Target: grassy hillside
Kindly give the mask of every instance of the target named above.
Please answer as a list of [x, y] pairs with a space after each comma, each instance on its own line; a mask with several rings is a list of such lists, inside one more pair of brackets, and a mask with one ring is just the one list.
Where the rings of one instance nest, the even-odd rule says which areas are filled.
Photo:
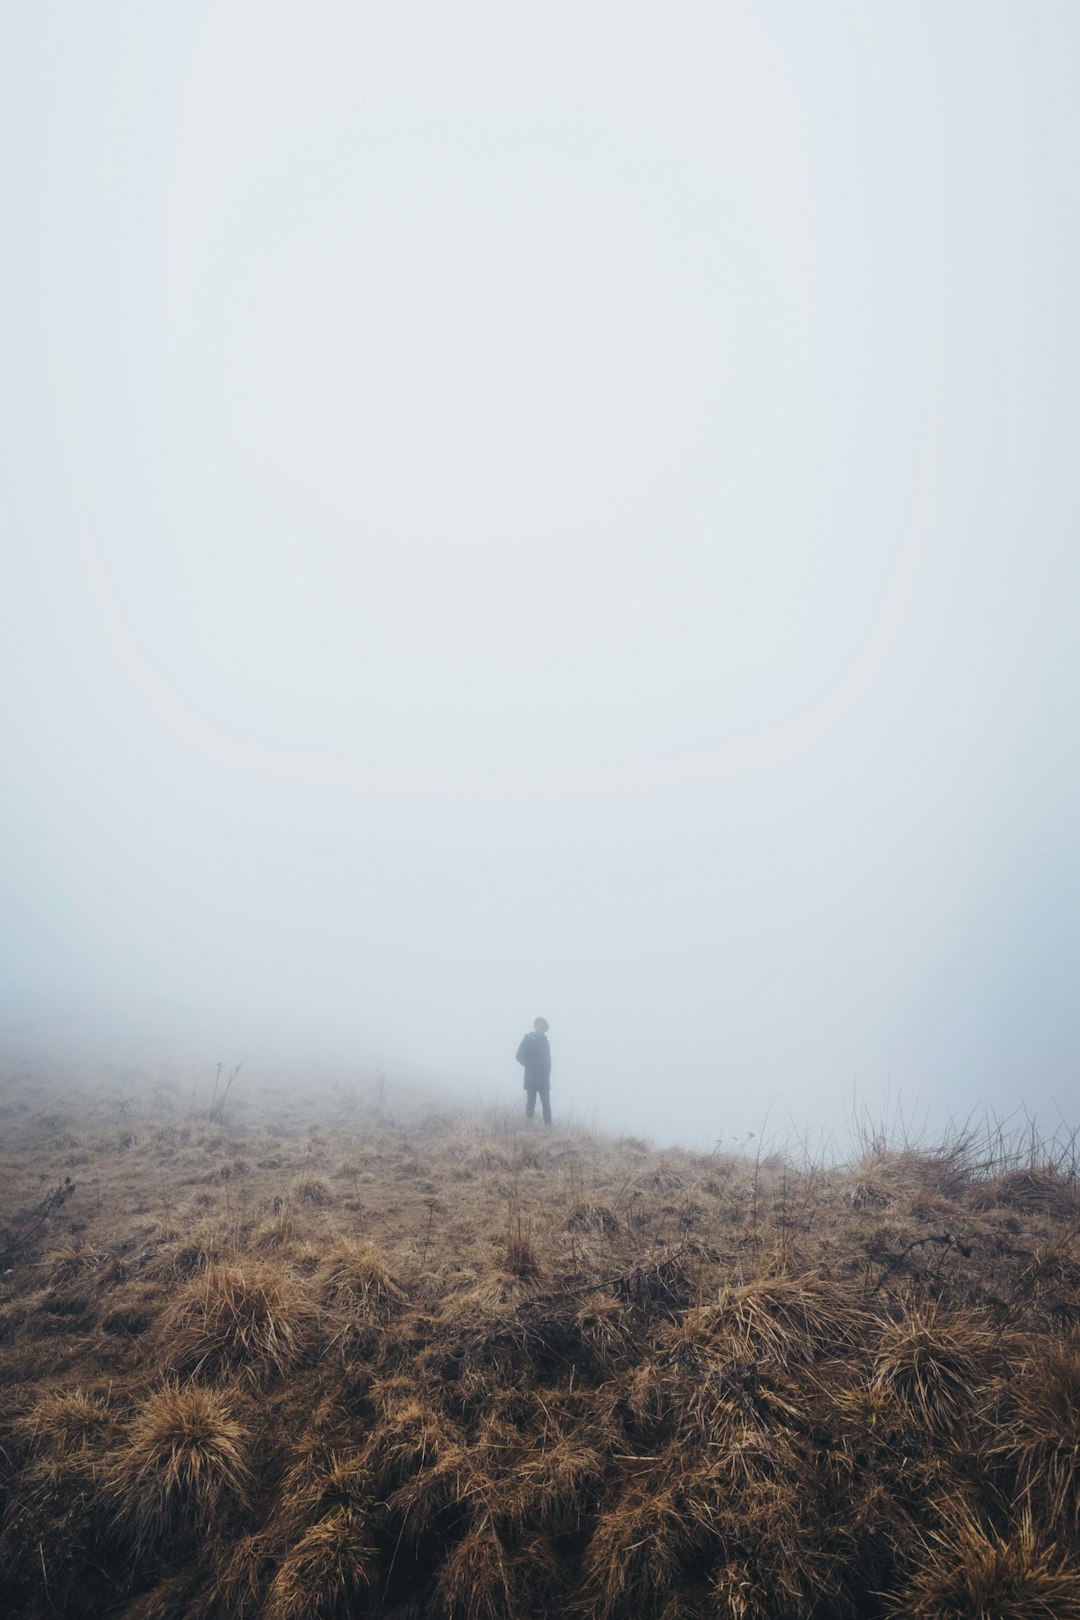
[[65, 1075], [21, 1067], [4, 1075], [0, 1106], [0, 1612], [21, 1616], [239, 1617], [297, 1620], [353, 1615], [481, 1620], [550, 1615], [778, 1620], [891, 1615], [920, 1620], [1069, 1620], [1080, 1615], [1080, 1196], [1074, 1159], [960, 1139], [933, 1153], [868, 1144], [861, 1163], [841, 1169], [649, 1149], [644, 1142], [428, 1108], [380, 1085], [317, 1087], [240, 1076], [231, 1088]]

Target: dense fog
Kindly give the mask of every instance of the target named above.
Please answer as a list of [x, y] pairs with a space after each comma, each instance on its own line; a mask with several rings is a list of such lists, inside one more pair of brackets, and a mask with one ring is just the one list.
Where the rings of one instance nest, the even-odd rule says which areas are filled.
[[854, 1105], [933, 1122], [975, 1111], [1074, 1118], [1078, 1051], [1077, 492], [1079, 13], [1071, 4], [551, 6], [37, 3], [0, 10], [0, 667], [3, 737], [0, 1041], [5, 1051], [140, 1052], [210, 1074], [216, 1061], [373, 1069], [519, 1105], [516, 1044], [538, 1013], [550, 1020], [555, 1112], [668, 1140], [735, 1141], [762, 1127], [837, 1129]]

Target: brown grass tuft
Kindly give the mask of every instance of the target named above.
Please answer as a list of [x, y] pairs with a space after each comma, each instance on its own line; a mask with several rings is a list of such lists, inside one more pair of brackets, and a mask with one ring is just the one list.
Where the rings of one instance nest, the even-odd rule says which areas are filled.
[[716, 1305], [704, 1307], [686, 1319], [685, 1332], [698, 1334], [732, 1357], [751, 1362], [766, 1360], [781, 1368], [810, 1363], [825, 1356], [838, 1354], [855, 1343], [867, 1324], [864, 1312], [856, 1305], [848, 1289], [812, 1273], [795, 1276], [761, 1276], [741, 1285], [722, 1288]]
[[1050, 1546], [1041, 1545], [1027, 1516], [1013, 1532], [1005, 1536], [961, 1509], [950, 1516], [943, 1529], [927, 1539], [906, 1590], [892, 1601], [888, 1612], [905, 1620], [1080, 1620], [1080, 1567]]
[[621, 1223], [615, 1210], [608, 1205], [585, 1202], [578, 1202], [571, 1210], [564, 1223], [564, 1230], [568, 1232], [581, 1233], [596, 1233], [611, 1238], [617, 1236], [621, 1230]]
[[1041, 1353], [1029, 1359], [1009, 1387], [997, 1441], [992, 1448], [992, 1455], [1014, 1467], [1018, 1488], [1025, 1498], [1030, 1512], [1053, 1532], [1076, 1535], [1080, 1527], [1080, 1342], [1047, 1345]]
[[334, 1203], [334, 1194], [323, 1179], [315, 1177], [302, 1180], [298, 1185], [296, 1195], [300, 1203], [320, 1208], [328, 1207]]
[[563, 1532], [576, 1527], [585, 1515], [589, 1504], [605, 1473], [605, 1456], [588, 1434], [573, 1430], [560, 1434], [543, 1448], [527, 1447], [517, 1456], [506, 1480], [501, 1484], [496, 1497], [497, 1516], [519, 1533], [531, 1526], [553, 1532]]
[[377, 1555], [363, 1514], [354, 1505], [336, 1507], [309, 1527], [283, 1560], [269, 1588], [265, 1611], [266, 1620], [347, 1620], [354, 1615], [370, 1590]]
[[978, 1390], [989, 1382], [995, 1346], [994, 1335], [966, 1312], [947, 1312], [936, 1304], [911, 1301], [897, 1321], [886, 1321], [882, 1326], [873, 1366], [871, 1392], [882, 1401], [889, 1403], [905, 1423], [943, 1435], [954, 1432], [970, 1412]]
[[514, 1590], [510, 1561], [505, 1548], [489, 1517], [485, 1513], [450, 1551], [440, 1570], [437, 1582], [437, 1594], [441, 1612], [456, 1620], [516, 1620], [522, 1611]]
[[585, 1555], [584, 1571], [592, 1599], [591, 1612], [601, 1620], [616, 1615], [631, 1617], [652, 1610], [663, 1592], [677, 1581], [683, 1560], [699, 1530], [687, 1516], [678, 1495], [668, 1483], [655, 1487], [633, 1486], [610, 1508], [600, 1516]]
[[513, 1277], [526, 1281], [538, 1278], [542, 1271], [539, 1257], [532, 1239], [531, 1223], [517, 1210], [512, 1208], [509, 1216], [505, 1254], [506, 1269]]
[[711, 1585], [711, 1616], [718, 1620], [776, 1620], [771, 1600], [745, 1563], [731, 1563], [721, 1566], [714, 1576]]
[[1048, 1167], [1032, 1167], [1007, 1172], [979, 1186], [973, 1197], [975, 1207], [985, 1209], [1002, 1206], [1026, 1213], [1045, 1214], [1060, 1220], [1075, 1219], [1080, 1209], [1080, 1191], [1074, 1178]]
[[169, 1368], [178, 1373], [207, 1380], [237, 1372], [253, 1383], [281, 1374], [301, 1361], [318, 1321], [317, 1309], [296, 1280], [280, 1267], [264, 1262], [247, 1260], [214, 1265], [188, 1285], [164, 1319], [163, 1336]]
[[204, 1221], [195, 1226], [185, 1237], [163, 1249], [148, 1269], [148, 1275], [166, 1281], [174, 1282], [195, 1276], [223, 1260], [231, 1253], [233, 1245], [230, 1233], [218, 1222]]
[[115, 1431], [117, 1421], [106, 1397], [76, 1388], [70, 1391], [53, 1391], [47, 1394], [15, 1426], [15, 1431], [31, 1451], [64, 1457], [96, 1447]]
[[224, 1393], [194, 1385], [167, 1384], [152, 1394], [130, 1425], [123, 1445], [109, 1463], [108, 1480], [117, 1520], [131, 1538], [137, 1560], [188, 1545], [194, 1537], [220, 1528], [224, 1514], [245, 1504], [251, 1481], [248, 1459], [248, 1434]]
[[623, 1304], [609, 1295], [598, 1292], [586, 1297], [581, 1303], [576, 1314], [577, 1325], [584, 1341], [592, 1348], [600, 1365], [611, 1369], [628, 1357], [636, 1360], [637, 1343], [632, 1318]]
[[107, 1257], [104, 1253], [90, 1246], [72, 1244], [55, 1247], [46, 1253], [41, 1263], [41, 1268], [50, 1286], [56, 1288], [68, 1283], [101, 1265]]
[[480, 1448], [467, 1446], [456, 1439], [446, 1438], [440, 1443], [437, 1454], [430, 1455], [390, 1496], [387, 1503], [392, 1519], [399, 1524], [401, 1536], [413, 1546], [438, 1533], [439, 1528], [460, 1519], [463, 1507], [478, 1500], [485, 1500], [493, 1482], [484, 1473], [485, 1458], [480, 1454]]
[[385, 1320], [405, 1301], [404, 1292], [394, 1278], [383, 1254], [374, 1244], [358, 1240], [342, 1240], [326, 1257], [321, 1296], [324, 1304], [349, 1310], [368, 1320]]
[[964, 1143], [944, 1144], [940, 1151], [929, 1153], [913, 1149], [894, 1151], [888, 1148], [874, 1148], [857, 1168], [856, 1174], [863, 1183], [874, 1188], [886, 1202], [938, 1196], [953, 1201], [961, 1199], [969, 1188], [971, 1177], [970, 1157]]
[[266, 1588], [279, 1566], [277, 1551], [264, 1532], [242, 1534], [224, 1546], [212, 1580], [202, 1594], [202, 1601], [195, 1606], [189, 1620], [241, 1620], [264, 1613]]
[[444, 1418], [422, 1387], [408, 1379], [392, 1379], [373, 1390], [374, 1401], [382, 1411], [371, 1432], [367, 1454], [376, 1489], [385, 1497], [415, 1474], [433, 1466], [454, 1441]]

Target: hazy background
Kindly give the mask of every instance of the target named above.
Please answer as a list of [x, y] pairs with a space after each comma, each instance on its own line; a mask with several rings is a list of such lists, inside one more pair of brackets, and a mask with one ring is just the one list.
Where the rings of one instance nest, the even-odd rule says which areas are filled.
[[551, 1020], [554, 1106], [669, 1138], [738, 1137], [765, 1113], [826, 1124], [859, 1095], [941, 1115], [987, 1106], [1073, 1113], [1080, 1051], [1078, 793], [1079, 8], [1056, 3], [507, 4], [4, 3], [0, 8], [0, 646], [3, 716], [1, 1019], [9, 1045], [85, 1030], [201, 1062], [328, 1056], [514, 1095], [516, 1041], [537, 1012]]

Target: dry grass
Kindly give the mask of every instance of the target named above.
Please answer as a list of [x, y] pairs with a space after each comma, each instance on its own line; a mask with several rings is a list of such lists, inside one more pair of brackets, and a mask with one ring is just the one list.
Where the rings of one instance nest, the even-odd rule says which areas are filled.
[[998, 1338], [990, 1328], [968, 1314], [950, 1313], [935, 1302], [909, 1301], [897, 1320], [883, 1322], [874, 1361], [871, 1388], [874, 1395], [906, 1425], [946, 1436], [970, 1418], [974, 1404], [991, 1380]]
[[959, 1510], [949, 1514], [944, 1528], [928, 1539], [906, 1588], [890, 1605], [890, 1612], [904, 1620], [1080, 1620], [1080, 1565], [1051, 1545], [1041, 1545], [1030, 1520], [1026, 1517], [1007, 1535]]
[[287, 1371], [302, 1359], [318, 1320], [315, 1306], [296, 1280], [283, 1270], [257, 1261], [215, 1264], [187, 1285], [165, 1317], [161, 1334], [167, 1365], [176, 1373], [207, 1380], [236, 1372], [256, 1384]]
[[369, 1591], [378, 1556], [362, 1513], [352, 1506], [335, 1507], [307, 1529], [282, 1562], [270, 1586], [265, 1610], [266, 1620], [345, 1620], [355, 1613]]
[[116, 1519], [126, 1531], [138, 1561], [191, 1544], [194, 1538], [222, 1528], [227, 1513], [244, 1505], [252, 1482], [248, 1460], [249, 1436], [225, 1393], [195, 1385], [166, 1384], [150, 1395], [129, 1426], [124, 1442], [109, 1462], [106, 1484], [114, 1499]]
[[69, 1391], [55, 1390], [44, 1395], [23, 1418], [16, 1420], [13, 1433], [32, 1451], [62, 1458], [94, 1450], [115, 1431], [117, 1420], [106, 1395], [75, 1389]]
[[192, 1277], [227, 1258], [234, 1248], [232, 1236], [223, 1225], [210, 1221], [198, 1221], [187, 1234], [164, 1247], [149, 1267], [151, 1274], [171, 1283]]
[[1031, 1166], [1012, 1170], [990, 1180], [977, 1189], [974, 1200], [978, 1207], [988, 1209], [997, 1206], [1018, 1210], [1030, 1214], [1048, 1213], [1060, 1220], [1075, 1220], [1080, 1211], [1080, 1198], [1074, 1178], [1056, 1168], [1039, 1166]]
[[514, 1589], [511, 1560], [489, 1516], [483, 1514], [448, 1554], [442, 1565], [437, 1582], [436, 1593], [440, 1610], [453, 1620], [514, 1620], [521, 1611], [521, 1603]]
[[326, 1257], [322, 1276], [321, 1297], [325, 1305], [344, 1309], [366, 1319], [384, 1320], [401, 1307], [405, 1298], [403, 1291], [393, 1276], [386, 1258], [376, 1245], [362, 1240], [347, 1239], [339, 1242]]
[[[209, 1087], [114, 1091], [85, 1079], [54, 1096], [40, 1074], [1, 1088], [8, 1183], [0, 1227], [19, 1236], [0, 1282], [0, 1611], [23, 1619], [308, 1620], [370, 1612], [392, 1620], [496, 1620], [572, 1614], [580, 1620], [1076, 1620], [1080, 1519], [1080, 1241], [1075, 1163], [963, 1137], [937, 1152], [873, 1142], [855, 1167], [791, 1168], [782, 1155], [651, 1153], [647, 1144], [415, 1106], [398, 1088], [258, 1086], [263, 1113], [244, 1118], [236, 1095], [211, 1110]], [[79, 1155], [78, 1186], [63, 1183], [65, 1161]]]
[[784, 1368], [844, 1352], [866, 1331], [866, 1314], [858, 1309], [850, 1291], [810, 1271], [794, 1275], [760, 1276], [738, 1286], [722, 1288], [716, 1305], [699, 1313], [695, 1325], [734, 1359], [756, 1362], [767, 1361]]
[[324, 1208], [333, 1204], [334, 1196], [331, 1190], [323, 1179], [316, 1177], [301, 1180], [297, 1188], [297, 1198], [301, 1204], [305, 1204], [317, 1208]]
[[701, 1533], [673, 1486], [631, 1488], [614, 1506], [601, 1515], [585, 1555], [584, 1566], [589, 1612], [604, 1620], [613, 1615], [630, 1616], [653, 1612], [661, 1595], [677, 1581], [682, 1568]]
[[1080, 1528], [1080, 1342], [1073, 1336], [1064, 1342], [1049, 1342], [1022, 1365], [1019, 1374], [1010, 1382], [998, 1419], [991, 1455], [999, 1462], [1004, 1462], [1024, 1497], [1029, 1512], [1052, 1533], [1075, 1539]]
[[102, 1253], [90, 1247], [76, 1244], [56, 1246], [46, 1253], [42, 1262], [42, 1270], [50, 1286], [54, 1288], [60, 1287], [93, 1270], [108, 1258]]
[[512, 1202], [509, 1213], [505, 1255], [506, 1270], [514, 1277], [524, 1281], [530, 1281], [540, 1277], [542, 1270], [541, 1260], [533, 1240], [531, 1221], [523, 1214], [516, 1202]]

